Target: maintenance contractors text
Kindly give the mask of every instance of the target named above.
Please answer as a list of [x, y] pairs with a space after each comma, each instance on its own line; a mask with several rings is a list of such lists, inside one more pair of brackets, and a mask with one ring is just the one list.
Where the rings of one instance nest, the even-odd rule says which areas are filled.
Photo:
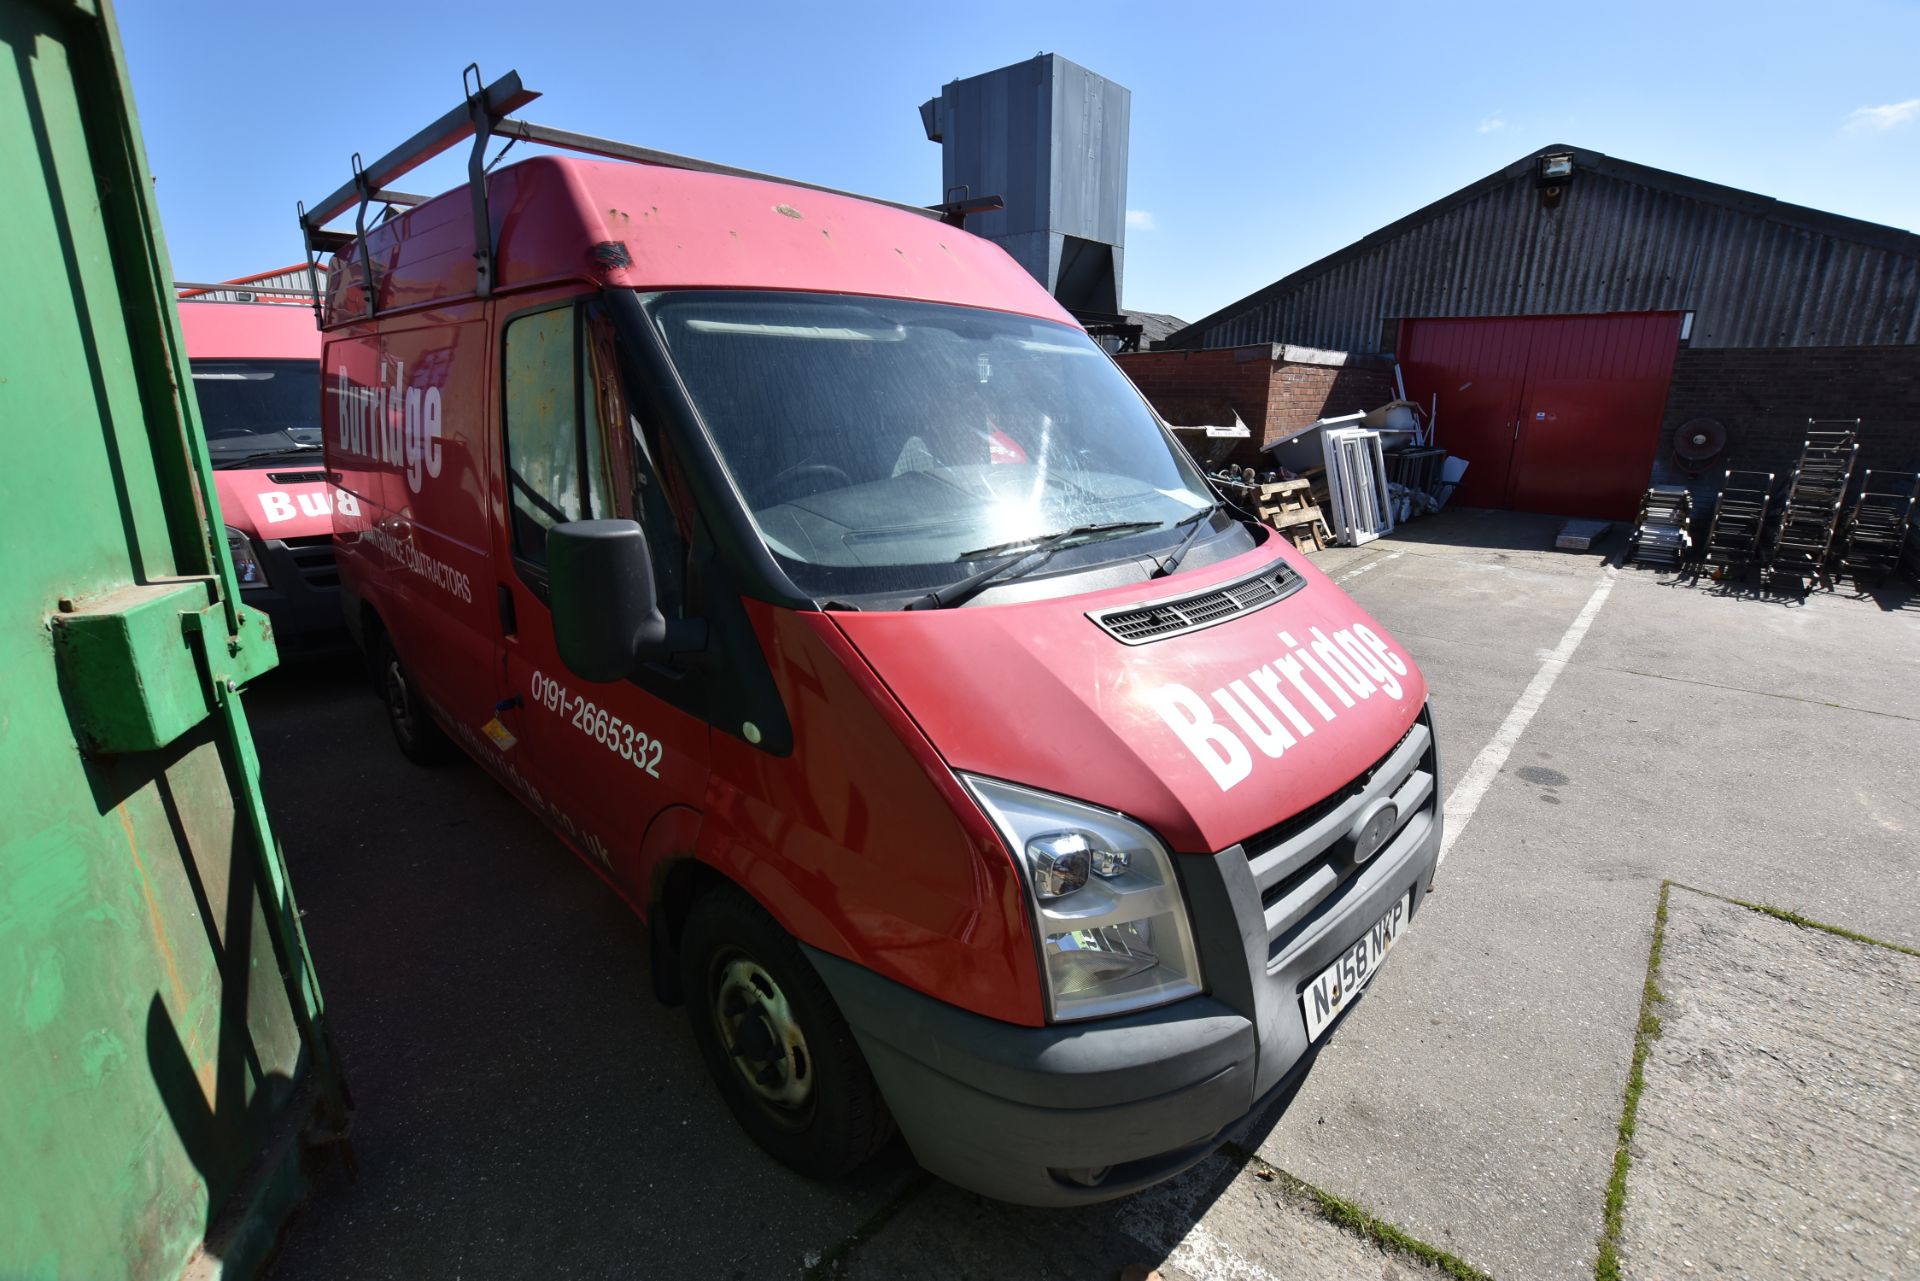
[[398, 564], [464, 603], [469, 603], [473, 600], [469, 575], [419, 549], [413, 541], [397, 538], [377, 524], [366, 528], [361, 536], [372, 543]]
[[1283, 656], [1211, 691], [1210, 698], [1228, 717], [1221, 721], [1205, 699], [1183, 684], [1166, 683], [1147, 695], [1150, 703], [1223, 791], [1229, 790], [1251, 775], [1255, 752], [1275, 760], [1316, 730], [1308, 711], [1327, 724], [1335, 720], [1341, 710], [1380, 693], [1397, 701], [1406, 695], [1399, 678], [1411, 671], [1406, 659], [1369, 627], [1357, 623], [1327, 635], [1318, 627], [1311, 628], [1305, 646], [1286, 630], [1277, 634], [1286, 651]]

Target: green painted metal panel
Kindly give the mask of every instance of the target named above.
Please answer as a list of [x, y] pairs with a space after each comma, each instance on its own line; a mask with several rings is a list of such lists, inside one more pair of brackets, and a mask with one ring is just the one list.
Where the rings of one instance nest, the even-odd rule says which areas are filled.
[[[62, 600], [50, 625], [70, 711], [82, 744], [94, 755], [153, 750], [166, 746], [216, 710], [224, 690], [266, 670], [274, 659], [267, 616], [256, 610], [238, 610], [239, 633], [222, 636], [226, 615], [210, 578], [129, 585], [103, 595]], [[202, 667], [203, 637], [212, 639]]]
[[0, 1277], [153, 1278], [252, 1269], [299, 1179], [301, 1149], [344, 1134], [347, 1100], [328, 1044], [319, 992], [263, 804], [238, 687], [275, 661], [265, 622], [238, 602], [192, 402], [145, 165], [110, 10], [83, 0], [0, 0], [0, 362], [0, 1088]]

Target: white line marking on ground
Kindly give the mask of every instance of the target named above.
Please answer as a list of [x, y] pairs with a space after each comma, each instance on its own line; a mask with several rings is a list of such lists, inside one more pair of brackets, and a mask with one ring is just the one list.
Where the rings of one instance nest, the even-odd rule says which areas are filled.
[[1472, 817], [1516, 743], [1542, 704], [1584, 637], [1617, 581], [1617, 569], [1608, 565], [1594, 591], [1553, 650], [1543, 657], [1540, 667], [1493, 736], [1471, 764], [1445, 802], [1444, 831], [1438, 860], [1443, 861]]
[[1381, 564], [1398, 558], [1405, 553], [1396, 551], [1370, 561], [1347, 573], [1336, 577], [1333, 581], [1337, 583], [1343, 583], [1360, 576]]

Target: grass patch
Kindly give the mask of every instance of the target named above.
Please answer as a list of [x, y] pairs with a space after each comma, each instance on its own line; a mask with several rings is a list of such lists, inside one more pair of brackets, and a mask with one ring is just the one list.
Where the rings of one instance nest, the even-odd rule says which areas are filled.
[[1396, 1226], [1379, 1218], [1355, 1203], [1318, 1188], [1267, 1162], [1256, 1153], [1230, 1142], [1221, 1149], [1245, 1166], [1251, 1166], [1271, 1179], [1297, 1200], [1307, 1203], [1323, 1218], [1337, 1226], [1369, 1241], [1379, 1248], [1396, 1252], [1438, 1269], [1456, 1281], [1491, 1281], [1487, 1274], [1449, 1253], [1411, 1236]]
[[1653, 1042], [1661, 1033], [1661, 1022], [1656, 1009], [1664, 999], [1657, 982], [1663, 947], [1671, 882], [1663, 881], [1658, 901], [1628, 1080], [1623, 1093], [1623, 1106], [1611, 1176], [1607, 1188], [1603, 1213], [1603, 1228], [1595, 1264], [1596, 1281], [1620, 1281], [1619, 1243], [1622, 1234], [1628, 1174], [1631, 1162], [1630, 1148], [1636, 1125], [1638, 1106], [1645, 1087], [1644, 1066]]
[[824, 1281], [836, 1275], [839, 1268], [855, 1249], [875, 1235], [911, 1201], [933, 1183], [933, 1176], [921, 1170], [892, 1197], [843, 1239], [826, 1250], [803, 1274], [803, 1281]]
[[1725, 901], [1804, 929], [1818, 931], [1853, 941], [1880, 947], [1910, 956], [1920, 957], [1920, 950], [1880, 939], [1841, 927], [1817, 921], [1790, 910], [1726, 897]]

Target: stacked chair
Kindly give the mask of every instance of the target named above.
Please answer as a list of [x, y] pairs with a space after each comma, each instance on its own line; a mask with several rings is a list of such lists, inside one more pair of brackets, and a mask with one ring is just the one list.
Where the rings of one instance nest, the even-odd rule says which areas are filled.
[[1724, 476], [1708, 535], [1705, 557], [1715, 576], [1743, 575], [1759, 562], [1764, 550], [1763, 538], [1774, 485], [1774, 473], [1728, 470]]
[[1691, 548], [1691, 496], [1686, 488], [1679, 486], [1654, 486], [1647, 491], [1640, 506], [1636, 529], [1628, 538], [1627, 561], [1667, 567], [1679, 568], [1688, 558]]
[[1881, 480], [1875, 481], [1875, 472], [1870, 469], [1863, 474], [1862, 490], [1845, 525], [1841, 566], [1861, 583], [1870, 575], [1878, 582], [1890, 574], [1901, 558], [1920, 487], [1920, 476], [1910, 473], [1880, 473]]
[[1852, 424], [1846, 430], [1810, 430], [1781, 509], [1780, 523], [1766, 557], [1765, 571], [1770, 579], [1790, 578], [1831, 587], [1826, 570], [1858, 450]]

